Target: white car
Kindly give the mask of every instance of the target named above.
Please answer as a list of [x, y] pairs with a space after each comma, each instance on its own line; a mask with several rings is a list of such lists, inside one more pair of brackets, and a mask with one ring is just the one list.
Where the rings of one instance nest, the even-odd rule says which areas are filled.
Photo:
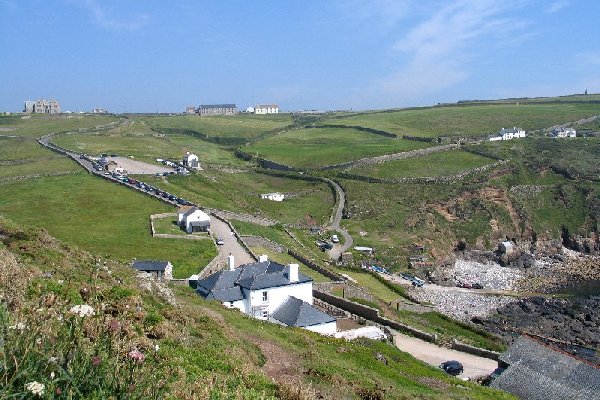
[[334, 234], [334, 235], [331, 236], [331, 241], [334, 243], [339, 243], [340, 241], [338, 236]]

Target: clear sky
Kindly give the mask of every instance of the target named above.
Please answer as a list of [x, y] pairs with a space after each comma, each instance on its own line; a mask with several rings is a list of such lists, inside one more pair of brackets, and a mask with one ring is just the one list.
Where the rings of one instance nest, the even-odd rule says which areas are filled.
[[241, 109], [259, 103], [278, 103], [283, 110], [314, 109], [372, 109], [424, 105], [461, 100], [553, 95], [600, 91], [600, 0], [411, 0], [194, 1], [134, 0], [0, 0], [0, 111], [20, 111], [25, 99], [57, 98], [65, 110], [77, 111], [100, 107], [116, 112], [181, 112], [186, 105], [234, 103]]

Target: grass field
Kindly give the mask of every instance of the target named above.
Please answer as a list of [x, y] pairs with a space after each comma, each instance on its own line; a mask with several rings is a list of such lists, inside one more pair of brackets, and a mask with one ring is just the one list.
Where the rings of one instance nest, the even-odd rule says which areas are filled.
[[278, 115], [261, 115], [241, 114], [234, 116], [213, 116], [209, 117], [191, 116], [151, 117], [146, 117], [144, 120], [152, 127], [158, 130], [165, 129], [182, 129], [194, 131], [205, 134], [209, 136], [234, 137], [249, 139], [274, 131], [279, 130], [292, 123], [290, 116], [286, 114]]
[[24, 163], [19, 163], [8, 165], [4, 165], [0, 167], [0, 180], [5, 180], [8, 178], [21, 177], [23, 178], [40, 175], [47, 175], [71, 173], [81, 171], [80, 167], [70, 159], [66, 157], [59, 157], [50, 157], [39, 159]]
[[57, 135], [53, 140], [56, 144], [74, 151], [92, 154], [111, 153], [132, 155], [138, 159], [153, 160], [157, 158], [165, 158], [179, 160], [187, 151], [199, 155], [201, 165], [207, 163], [241, 166], [248, 164], [235, 157], [232, 150], [188, 135], [172, 133], [164, 135], [153, 131], [144, 119], [132, 119], [129, 125], [117, 127], [99, 134], [72, 133]]
[[52, 177], [16, 182], [7, 182], [0, 184], [0, 213], [9, 218], [25, 226], [38, 226], [47, 229], [49, 233], [66, 242], [74, 244], [83, 249], [110, 256], [118, 260], [127, 261], [133, 258], [170, 260], [174, 267], [174, 276], [179, 277], [187, 277], [205, 266], [217, 253], [211, 240], [199, 241], [153, 238], [150, 233], [149, 214], [175, 211], [172, 207], [131, 190], [82, 173], [61, 177]]
[[0, 137], [0, 162], [7, 161], [30, 159], [42, 157], [55, 156], [56, 154], [44, 148], [35, 140], [31, 138], [12, 138]]
[[399, 135], [420, 136], [427, 137], [472, 135], [483, 136], [496, 132], [501, 128], [517, 126], [527, 130], [545, 128], [558, 124], [572, 121], [600, 114], [600, 104], [518, 104], [453, 106], [366, 113], [341, 116], [325, 121], [326, 123], [362, 126], [385, 131]]
[[355, 129], [333, 128], [313, 128], [295, 130], [279, 135], [270, 137], [241, 149], [247, 153], [288, 165], [301, 168], [314, 168], [363, 158], [412, 150], [431, 146], [425, 143], [386, 137], [379, 135], [359, 131]]
[[53, 132], [60, 132], [79, 129], [80, 128], [88, 128], [106, 124], [118, 120], [118, 118], [113, 116], [86, 116], [74, 115], [70, 116], [64, 115], [51, 116], [39, 115], [31, 115], [30, 118], [23, 119], [19, 116], [0, 116], [0, 126], [5, 127], [14, 128], [13, 131], [3, 133], [11, 135], [31, 137], [39, 138], [45, 134]]
[[[323, 183], [277, 177], [251, 172], [228, 173], [212, 170], [208, 170], [198, 174], [187, 176], [171, 176], [167, 179], [145, 176], [143, 180], [162, 189], [205, 207], [215, 208], [261, 215], [285, 223], [303, 223], [314, 220], [320, 223], [328, 220], [334, 200], [331, 191], [327, 185]], [[289, 198], [281, 202], [276, 202], [260, 199], [260, 193], [281, 192], [290, 194]]]
[[435, 177], [455, 175], [464, 171], [493, 163], [495, 160], [468, 152], [459, 150], [442, 152], [414, 158], [393, 161], [352, 169], [350, 173], [367, 176], [385, 179], [407, 177]]

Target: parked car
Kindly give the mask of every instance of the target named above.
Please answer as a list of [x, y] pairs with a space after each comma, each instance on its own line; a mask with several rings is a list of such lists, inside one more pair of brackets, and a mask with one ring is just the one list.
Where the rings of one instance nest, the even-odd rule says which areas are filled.
[[401, 277], [407, 280], [412, 281], [415, 277], [413, 275], [406, 273], [400, 273]]
[[483, 285], [482, 285], [479, 283], [474, 283], [473, 285], [472, 283], [472, 288], [475, 289], [483, 289]]
[[220, 238], [217, 238], [216, 240], [216, 244], [219, 245], [224, 245], [224, 240]]
[[412, 285], [415, 287], [421, 287], [423, 286], [425, 282], [419, 278], [415, 277], [414, 276], [412, 280]]
[[334, 247], [333, 246], [331, 243], [324, 241], [316, 241], [317, 245], [322, 251], [330, 250]]
[[335, 234], [331, 236], [331, 241], [334, 243], [339, 243], [340, 241], [339, 237]]
[[456, 376], [462, 373], [463, 371], [463, 365], [458, 361], [454, 360], [450, 360], [443, 363], [438, 366], [442, 369], [447, 373], [451, 375]]

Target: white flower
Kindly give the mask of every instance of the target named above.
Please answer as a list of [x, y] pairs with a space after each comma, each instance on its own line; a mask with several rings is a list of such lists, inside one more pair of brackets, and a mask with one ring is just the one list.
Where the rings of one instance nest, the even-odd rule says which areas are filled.
[[14, 329], [22, 331], [23, 330], [27, 327], [26, 326], [24, 323], [20, 322], [15, 325], [10, 326], [7, 328], [14, 330]]
[[58, 358], [56, 357], [51, 356], [53, 357], [49, 357], [48, 362], [51, 363], [56, 363], [58, 360]]
[[64, 282], [64, 280], [58, 280], [57, 284], [58, 283], [60, 285], [62, 285]]
[[51, 372], [50, 377], [52, 379], [56, 378], [55, 377], [55, 372]]
[[160, 348], [158, 344], [155, 344], [155, 348], [154, 346], [155, 352], [158, 352]]
[[40, 383], [36, 381], [33, 381], [26, 384], [26, 389], [32, 393], [33, 394], [38, 396], [42, 396], [44, 393], [45, 388], [44, 384]]
[[83, 317], [90, 316], [94, 315], [95, 313], [94, 309], [90, 306], [86, 304], [82, 305], [77, 305], [72, 307], [69, 311], [69, 313], [76, 315], [83, 318]]

